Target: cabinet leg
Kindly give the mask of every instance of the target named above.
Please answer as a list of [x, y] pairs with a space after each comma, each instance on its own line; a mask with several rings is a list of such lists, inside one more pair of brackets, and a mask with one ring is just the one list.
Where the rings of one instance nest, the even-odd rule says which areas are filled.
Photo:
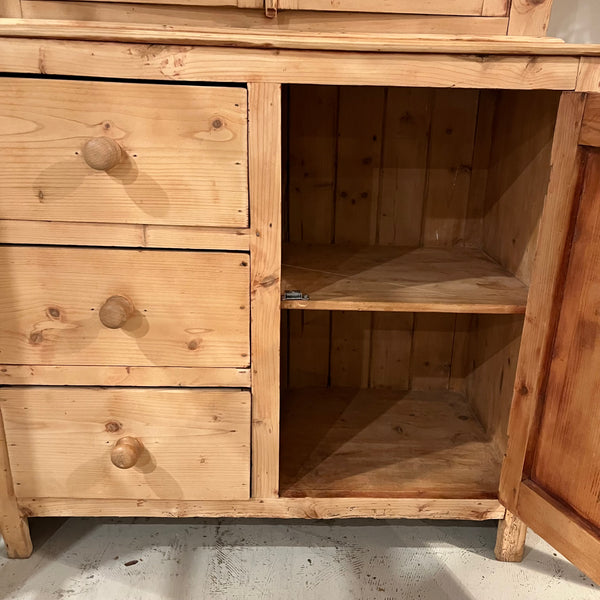
[[0, 498], [0, 506], [2, 509], [0, 513], [0, 533], [4, 539], [8, 556], [10, 558], [28, 558], [31, 554], [33, 549], [30, 534], [28, 522], [26, 518], [20, 515], [17, 507], [14, 498], [6, 498], [4, 502]]
[[518, 517], [509, 511], [507, 511], [504, 519], [500, 520], [498, 526], [497, 538], [495, 548], [495, 555], [497, 560], [507, 562], [520, 562], [523, 557], [527, 527]]

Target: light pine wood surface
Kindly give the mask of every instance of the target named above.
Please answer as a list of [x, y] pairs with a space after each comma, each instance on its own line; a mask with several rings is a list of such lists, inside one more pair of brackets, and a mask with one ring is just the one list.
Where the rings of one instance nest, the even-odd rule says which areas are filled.
[[[484, 59], [472, 54], [423, 54], [423, 47], [415, 53], [396, 53], [315, 51], [310, 53], [294, 50], [248, 49], [242, 52], [235, 48], [168, 46], [161, 43], [147, 48], [140, 54], [140, 45], [123, 43], [105, 44], [97, 42], [0, 38], [0, 70], [10, 73], [34, 73], [105, 77], [117, 76], [128, 79], [152, 79], [174, 81], [297, 83], [364, 86], [395, 85], [402, 81], [403, 86], [496, 89], [545, 89], [574, 90], [576, 85], [579, 65], [579, 56], [546, 56], [510, 55], [488, 56]], [[462, 47], [461, 52], [481, 53], [479, 44]], [[424, 47], [440, 52], [434, 40], [426, 40]]]
[[186, 517], [225, 517], [303, 519], [336, 519], [359, 518], [390, 519], [388, 518], [483, 520], [504, 518], [505, 508], [495, 499], [390, 498], [268, 498], [234, 502], [221, 500], [205, 501], [102, 499], [32, 498], [20, 498], [19, 503], [23, 511], [32, 516], [127, 516]]
[[[0, 150], [4, 158], [0, 166], [0, 212], [5, 219], [219, 226], [244, 227], [248, 224], [246, 90], [238, 88], [156, 86], [151, 84], [20, 79], [4, 78], [0, 83], [0, 118], [3, 124], [0, 134]], [[85, 160], [87, 141], [105, 139], [123, 150], [115, 165], [107, 171], [90, 168]]]
[[[250, 394], [246, 390], [221, 390], [126, 389], [10, 387], [0, 391], [0, 406], [4, 419], [10, 462], [17, 495], [38, 498], [62, 496], [71, 498], [242, 499], [249, 497], [250, 462]], [[111, 461], [117, 442], [129, 436], [138, 439], [143, 448], [134, 467], [119, 470]]]
[[[249, 257], [242, 253], [146, 251], [19, 246], [4, 246], [0, 251], [0, 293], [1, 297], [0, 342], [2, 362], [9, 364], [93, 366], [192, 367], [246, 367], [250, 364], [249, 323]], [[130, 298], [135, 312], [120, 329], [112, 330], [102, 325], [98, 314], [105, 301], [116, 294]]]
[[196, 249], [203, 250], [230, 250], [249, 251], [249, 229], [128, 224], [98, 223], [78, 223], [55, 221], [0, 220], [0, 243], [93, 246]]
[[260, 498], [276, 497], [278, 493], [279, 475], [279, 348], [281, 265], [281, 86], [277, 84], [250, 84], [248, 88], [249, 106], [249, 174], [251, 221], [251, 240], [250, 244], [252, 260], [250, 289], [252, 309], [251, 315], [252, 389], [252, 496]]
[[520, 483], [523, 477], [528, 449], [535, 439], [535, 422], [541, 408], [540, 403], [547, 373], [547, 367], [561, 302], [565, 255], [571, 242], [573, 212], [577, 201], [576, 194], [582, 157], [578, 142], [585, 103], [585, 94], [567, 93], [561, 96], [551, 156], [552, 166], [540, 229], [526, 314], [522, 341], [514, 386], [514, 392], [508, 430], [508, 445], [503, 464], [499, 491], [501, 500], [509, 510], [519, 514], [516, 507]]
[[290, 309], [382, 311], [426, 312], [509, 313], [521, 313], [525, 311], [528, 290], [526, 286], [482, 253], [474, 249], [408, 248], [397, 246], [361, 246], [338, 244], [333, 246], [297, 244], [284, 246], [282, 291], [297, 290], [309, 295], [310, 300], [291, 300], [282, 302], [282, 307]]
[[[267, 19], [262, 8], [258, 10], [246, 9], [241, 11], [236, 8], [181, 5], [150, 4], [64, 0], [22, 0], [21, 5], [24, 19], [39, 19], [116, 22], [129, 22], [163, 24], [204, 28], [219, 28], [232, 27], [237, 28], [323, 32], [334, 33], [409, 33], [460, 35], [505, 35], [508, 24], [508, 17], [455, 16], [414, 14], [329, 12], [325, 20], [321, 11], [279, 11], [275, 18]], [[20, 17], [16, 14], [8, 16]]]
[[134, 386], [212, 387], [251, 387], [251, 377], [250, 368], [172, 367], [101, 366], [14, 365], [0, 364], [0, 382], [4, 385], [55, 385]]
[[382, 497], [495, 498], [497, 491], [500, 459], [469, 405], [461, 395], [455, 393], [306, 388], [286, 392], [282, 399], [281, 495], [288, 497]]

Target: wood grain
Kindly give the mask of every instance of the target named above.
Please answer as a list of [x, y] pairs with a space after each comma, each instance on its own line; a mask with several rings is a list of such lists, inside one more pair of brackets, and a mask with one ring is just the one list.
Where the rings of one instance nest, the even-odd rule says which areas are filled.
[[19, 19], [23, 16], [22, 12], [21, 1], [19, 0], [0, 0], [0, 18], [15, 18]]
[[547, 367], [560, 307], [565, 265], [565, 256], [571, 240], [573, 213], [577, 205], [576, 191], [578, 183], [582, 157], [577, 145], [585, 103], [585, 95], [577, 93], [566, 93], [561, 96], [551, 156], [551, 171], [540, 228], [531, 283], [531, 292], [528, 300], [508, 430], [509, 437], [507, 452], [504, 460], [500, 484], [500, 499], [509, 510], [518, 514], [517, 499], [528, 447], [534, 440], [535, 423], [539, 408], [547, 375]]
[[281, 495], [288, 497], [373, 497], [496, 498], [500, 464], [481, 426], [463, 396], [449, 392], [409, 392], [334, 388], [287, 391], [282, 401]]
[[252, 402], [252, 496], [262, 498], [274, 497], [278, 495], [279, 467], [279, 361], [281, 258], [281, 87], [277, 84], [248, 84], [249, 108], [249, 175], [251, 226], [251, 276]]
[[600, 147], [600, 94], [588, 94], [579, 141], [580, 144], [596, 147]]
[[[235, 48], [210, 48], [161, 45], [141, 46], [137, 44], [28, 39], [0, 37], [0, 70], [9, 73], [34, 73], [174, 81], [293, 83], [336, 85], [398, 85], [420, 87], [446, 87], [492, 89], [547, 89], [574, 90], [580, 58], [573, 56], [480, 56], [484, 50], [478, 42], [462, 47], [462, 51], [473, 54], [444, 55], [442, 47], [430, 40], [421, 45], [420, 53], [382, 53], [354, 52], [355, 40], [349, 43], [347, 52], [317, 51], [309, 53], [293, 50], [246, 49], [242, 52]], [[577, 48], [577, 54], [585, 53], [585, 48]], [[428, 48], [438, 54], [426, 54]], [[553, 49], [557, 44], [547, 44]]]
[[552, 147], [560, 94], [544, 91], [537, 91], [526, 94], [504, 90], [498, 97], [495, 122], [492, 134], [493, 143], [490, 157], [483, 209], [483, 249], [526, 284], [530, 282], [533, 259], [537, 243], [539, 225], [550, 175]]
[[158, 367], [112, 366], [96, 366], [14, 365], [0, 364], [0, 384], [5, 385], [69, 385], [78, 386], [82, 385], [103, 386], [162, 386], [185, 387], [230, 387], [251, 388], [251, 376], [250, 369], [228, 368]]
[[[448, 0], [425, 0], [418, 5], [409, 0], [286, 0], [278, 0], [279, 8], [283, 10], [314, 10], [331, 11], [360, 12], [403, 13], [461, 15], [482, 15], [482, 0], [462, 0], [458, 2], [448, 2]], [[501, 16], [506, 13], [496, 12], [494, 16]]]
[[451, 247], [463, 243], [469, 197], [469, 191], [475, 136], [479, 92], [472, 90], [436, 90], [434, 97], [435, 104], [432, 119], [428, 154], [427, 177], [422, 233], [422, 243], [427, 246]]
[[406, 33], [468, 35], [505, 35], [508, 24], [508, 17], [450, 16], [443, 15], [356, 13], [330, 12], [324, 22], [322, 11], [280, 11], [274, 19], [265, 19], [264, 10], [246, 9], [242, 11], [232, 7], [216, 7], [181, 5], [158, 5], [109, 2], [111, 3], [67, 0], [21, 0], [23, 16], [28, 19], [129, 22], [163, 24], [204, 28], [226, 27], [302, 31], [315, 31], [331, 33], [367, 32], [376, 33]]
[[600, 92], [600, 57], [591, 57], [581, 56], [576, 89], [576, 91], [589, 92]]
[[290, 300], [282, 302], [282, 307], [288, 309], [386, 311], [404, 311], [519, 313], [524, 312], [527, 299], [527, 287], [478, 250], [462, 248], [412, 248], [381, 246], [289, 244], [284, 247], [282, 286], [284, 290], [300, 290], [309, 296], [310, 300]]
[[131, 224], [77, 223], [54, 221], [0, 220], [0, 243], [91, 246], [198, 249], [249, 251], [249, 230], [230, 228], [163, 226]]
[[521, 521], [518, 517], [509, 511], [506, 512], [505, 518], [499, 521], [497, 538], [494, 552], [497, 560], [505, 562], [520, 562], [523, 557], [527, 531], [527, 525]]
[[4, 539], [7, 553], [10, 558], [26, 558], [30, 556], [33, 549], [29, 531], [27, 518], [22, 515], [16, 500], [13, 478], [8, 452], [2, 411], [0, 408], [0, 534]]
[[545, 36], [549, 23], [552, 6], [552, 0], [511, 0], [511, 7], [509, 15], [509, 19], [508, 36]]
[[[8, 364], [102, 366], [247, 367], [249, 363], [249, 268], [247, 255], [234, 253], [149, 251], [47, 247], [5, 246], [0, 250], [0, 297], [0, 346], [2, 362]], [[135, 317], [129, 320], [125, 329], [116, 331], [105, 328], [99, 320], [99, 309], [107, 299], [117, 293], [130, 298], [136, 309]], [[219, 287], [219, 295], [214, 294], [215, 280]]]
[[566, 506], [547, 494], [538, 486], [529, 479], [520, 484], [520, 491], [518, 495], [518, 515], [532, 530], [550, 543], [553, 547], [598, 584], [600, 580], [600, 530], [592, 527]]
[[541, 422], [538, 429], [531, 475], [531, 479], [548, 493], [561, 500], [588, 521], [600, 529], [600, 462], [597, 455], [600, 444], [600, 405], [597, 400], [597, 391], [600, 386], [600, 348], [596, 342], [600, 327], [598, 308], [600, 300], [600, 277], [597, 266], [600, 260], [600, 207], [597, 197], [600, 192], [600, 150], [588, 152], [580, 204], [570, 257], [559, 321], [552, 354]]
[[[579, 56], [600, 54], [599, 45], [587, 44], [566, 44], [558, 38], [527, 36], [523, 34], [488, 36], [445, 34], [395, 33], [376, 31], [372, 33], [351, 33], [319, 31], [284, 31], [260, 27], [256, 28], [214, 27], [201, 28], [182, 25], [113, 23], [48, 20], [4, 19], [0, 24], [0, 36], [22, 38], [57, 39], [167, 44], [189, 44], [195, 46], [232, 46], [251, 48], [290, 48], [320, 50], [340, 50], [376, 52], [413, 52], [471, 54]], [[537, 0], [518, 0], [522, 2], [534, 2]]]
[[[42, 497], [66, 495], [71, 498], [242, 499], [249, 498], [250, 460], [250, 393], [237, 390], [123, 389], [11, 387], [0, 391], [0, 406], [4, 416], [8, 449], [17, 496]], [[126, 470], [115, 468], [111, 461], [111, 452], [117, 440], [127, 436], [138, 438], [145, 448], [136, 466]]]
[[19, 503], [23, 511], [32, 516], [114, 516], [199, 517], [216, 517], [322, 519], [363, 518], [386, 519], [398, 518], [421, 519], [463, 519], [476, 521], [503, 518], [505, 510], [497, 500], [473, 498], [450, 499], [428, 498], [400, 498], [392, 499], [370, 498], [281, 498], [253, 499], [235, 502], [219, 501], [195, 501], [133, 500], [121, 499], [117, 500], [48, 498], [20, 498]]
[[[1, 194], [0, 207], [3, 218], [10, 219], [246, 227], [248, 221], [246, 135], [246, 91], [240, 88], [178, 87], [87, 81], [60, 81], [5, 78], [1, 82], [0, 117], [3, 123], [0, 146], [4, 159], [0, 165]], [[108, 173], [89, 168], [82, 157], [84, 142], [100, 135], [111, 136], [122, 145], [127, 158]]]

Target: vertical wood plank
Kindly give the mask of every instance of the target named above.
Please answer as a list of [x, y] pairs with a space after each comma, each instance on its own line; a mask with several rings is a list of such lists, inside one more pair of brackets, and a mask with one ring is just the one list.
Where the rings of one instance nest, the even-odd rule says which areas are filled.
[[289, 377], [289, 388], [308, 387], [327, 387], [329, 378], [329, 368], [331, 313], [327, 311], [293, 311], [285, 311], [290, 317]]
[[249, 124], [249, 178], [251, 233], [251, 331], [252, 379], [252, 497], [274, 497], [278, 496], [279, 446], [279, 398], [280, 394], [279, 365], [281, 247], [281, 84], [248, 83]]
[[481, 248], [483, 244], [483, 220], [486, 192], [492, 147], [494, 140], [494, 125], [498, 92], [491, 90], [482, 90], [479, 95], [476, 130], [473, 152], [472, 167], [469, 191], [467, 212], [464, 235], [464, 246]]
[[378, 226], [378, 244], [385, 245], [418, 246], [420, 242], [420, 233], [426, 180], [429, 134], [433, 94], [433, 90], [416, 88], [389, 88], [385, 116]]
[[564, 91], [560, 101], [551, 156], [551, 174], [540, 229], [518, 363], [509, 424], [509, 437], [507, 451], [502, 468], [499, 492], [500, 499], [512, 512], [516, 509], [519, 488], [524, 471], [527, 452], [536, 423], [543, 390], [547, 375], [547, 368], [559, 313], [564, 273], [566, 267], [565, 254], [571, 239], [574, 211], [577, 205], [576, 192], [580, 177], [582, 157], [578, 142], [585, 103], [585, 94]]
[[23, 14], [22, 13], [21, 0], [0, 0], [0, 18], [22, 18]]
[[469, 371], [466, 377], [466, 393], [475, 411], [489, 436], [493, 441], [501, 457], [506, 452], [508, 423], [523, 325], [523, 315], [475, 315], [469, 337], [469, 350], [468, 355]]
[[289, 147], [289, 204], [290, 226], [289, 237], [291, 242], [329, 243], [333, 240], [335, 179], [336, 175], [336, 144], [338, 88], [334, 86], [301, 86], [290, 86]]
[[469, 195], [479, 91], [473, 90], [441, 89], [435, 91], [435, 95], [430, 138], [426, 197], [424, 213], [422, 239], [423, 245], [449, 247], [463, 243]]
[[339, 106], [338, 143], [335, 222], [335, 241], [368, 244], [374, 244], [376, 237], [377, 202], [379, 191], [379, 178], [381, 161], [383, 116], [384, 110], [385, 88], [377, 87], [341, 87], [340, 91]]
[[548, 28], [552, 6], [552, 0], [512, 0], [509, 18], [508, 35], [513, 36], [545, 36]]
[[410, 357], [412, 341], [412, 332], [414, 315], [410, 313], [391, 313], [379, 312], [373, 314], [372, 324], [369, 388], [385, 388], [408, 389], [410, 378]]
[[[374, 244], [377, 236], [377, 222], [382, 143], [383, 118], [385, 110], [385, 88], [373, 88], [341, 87], [339, 95], [334, 239], [336, 243]], [[362, 387], [368, 387], [369, 378], [371, 313], [349, 313], [334, 311], [332, 315], [330, 377], [332, 385]]]
[[415, 315], [412, 345], [410, 388], [414, 390], [448, 390], [449, 384], [456, 315], [440, 313], [417, 313]]
[[6, 545], [8, 556], [12, 558], [28, 558], [32, 552], [32, 546], [27, 519], [20, 514], [15, 496], [11, 471], [7, 449], [7, 444], [2, 414], [0, 410], [0, 533], [3, 537]]
[[483, 249], [524, 282], [529, 283], [538, 234], [538, 229], [549, 178], [551, 150], [560, 95], [554, 92], [542, 91], [533, 91], [526, 94], [512, 91], [502, 91], [498, 101], [495, 125], [492, 137], [494, 141], [487, 181], [483, 225]]
[[371, 313], [365, 312], [357, 312], [335, 311], [332, 315], [332, 330], [330, 378], [332, 386], [363, 388], [367, 388], [369, 381], [371, 320]]
[[508, 15], [509, 9], [509, 0], [483, 0], [482, 12], [482, 16], [504, 16]]
[[[289, 205], [290, 223], [289, 238], [291, 242], [331, 243], [334, 233], [334, 204], [336, 169], [338, 87], [334, 86], [290, 86], [290, 146]], [[327, 385], [329, 369], [330, 315], [327, 311], [288, 311], [290, 327], [290, 383], [291, 387], [311, 385]]]

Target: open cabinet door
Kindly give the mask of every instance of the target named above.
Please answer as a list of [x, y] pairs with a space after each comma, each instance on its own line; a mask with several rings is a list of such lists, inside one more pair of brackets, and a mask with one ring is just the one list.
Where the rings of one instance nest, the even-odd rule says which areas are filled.
[[506, 507], [595, 581], [600, 583], [600, 94], [586, 96], [575, 93], [564, 93], [561, 99], [552, 153], [552, 171], [540, 233], [535, 270], [531, 285], [509, 427], [509, 444], [503, 467], [500, 488], [500, 499]]

